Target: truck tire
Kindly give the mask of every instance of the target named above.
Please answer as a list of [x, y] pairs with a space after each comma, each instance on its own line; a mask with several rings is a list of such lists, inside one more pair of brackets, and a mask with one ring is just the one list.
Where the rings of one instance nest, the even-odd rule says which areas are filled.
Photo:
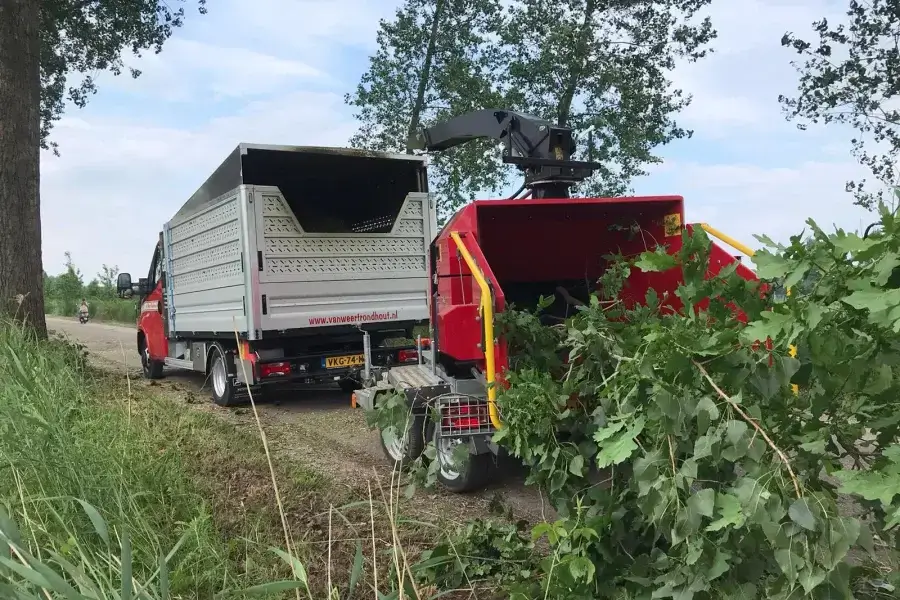
[[144, 342], [141, 346], [141, 357], [142, 369], [144, 378], [152, 380], [159, 379], [163, 377], [164, 362], [151, 359], [148, 345]]
[[435, 459], [438, 463], [437, 478], [442, 486], [455, 493], [462, 493], [476, 491], [484, 488], [489, 480], [490, 472], [493, 458], [491, 454], [467, 454], [467, 458], [460, 464], [454, 464], [452, 460], [455, 446], [460, 440], [439, 437], [439, 427], [433, 427], [432, 439], [435, 447]]
[[213, 346], [209, 362], [209, 377], [212, 390], [212, 396], [213, 400], [216, 405], [225, 407], [234, 406], [242, 402], [238, 398], [237, 390], [232, 377], [228, 359], [225, 352], [219, 344]]
[[411, 416], [408, 430], [394, 442], [390, 444], [386, 443], [383, 435], [379, 431], [379, 437], [382, 449], [385, 455], [391, 463], [405, 469], [418, 458], [424, 450], [426, 442], [427, 416]]

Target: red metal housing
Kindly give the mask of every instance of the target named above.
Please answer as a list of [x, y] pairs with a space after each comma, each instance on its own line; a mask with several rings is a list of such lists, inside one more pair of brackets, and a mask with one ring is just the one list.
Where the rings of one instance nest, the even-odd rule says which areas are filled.
[[[510, 302], [522, 307], [535, 303], [539, 296], [553, 294], [557, 285], [583, 285], [588, 294], [606, 269], [612, 255], [633, 256], [663, 244], [671, 254], [679, 251], [684, 223], [684, 202], [681, 196], [654, 196], [649, 197], [541, 199], [476, 201], [461, 209], [441, 231], [434, 243], [432, 304], [431, 311], [437, 334], [437, 348], [441, 355], [457, 363], [471, 363], [483, 371], [482, 324], [478, 319], [481, 296], [480, 288], [452, 239], [451, 232], [456, 232], [489, 283], [494, 296], [494, 310], [501, 313]], [[653, 288], [661, 297], [669, 291], [665, 303], [677, 311], [682, 305], [674, 293], [681, 281], [678, 271], [646, 272], [633, 269], [622, 297], [628, 303], [643, 302], [648, 289]], [[738, 260], [722, 248], [713, 244], [708, 277]], [[501, 373], [507, 366], [507, 350], [503, 340], [499, 338], [496, 350], [496, 368]], [[756, 279], [755, 274], [745, 266], [738, 265], [738, 274], [747, 279]]]

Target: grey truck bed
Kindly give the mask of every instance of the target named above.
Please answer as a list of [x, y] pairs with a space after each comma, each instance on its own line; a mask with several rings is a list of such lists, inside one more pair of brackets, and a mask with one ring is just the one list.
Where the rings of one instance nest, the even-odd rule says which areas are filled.
[[427, 319], [427, 265], [429, 245], [436, 232], [435, 207], [428, 194], [424, 160], [417, 157], [331, 148], [240, 145], [164, 227], [163, 238], [169, 332], [179, 338], [238, 333], [251, 340], [316, 328], [419, 321]]

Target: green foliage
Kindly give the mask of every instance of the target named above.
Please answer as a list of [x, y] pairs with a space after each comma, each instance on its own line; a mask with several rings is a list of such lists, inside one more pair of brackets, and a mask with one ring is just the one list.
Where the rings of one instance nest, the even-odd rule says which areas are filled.
[[534, 542], [529, 538], [525, 523], [511, 524], [475, 519], [421, 554], [418, 561], [413, 565], [413, 573], [419, 579], [445, 590], [472, 588], [490, 590], [497, 585], [517, 587], [519, 581], [527, 581], [538, 572], [538, 559]]
[[[510, 387], [500, 391], [498, 402], [504, 426], [493, 439], [528, 467], [528, 481], [542, 486], [560, 518], [537, 526], [532, 536], [550, 549], [546, 554], [509, 561], [502, 570], [475, 568], [514, 598], [717, 599], [890, 598], [900, 589], [900, 407], [895, 400], [900, 392], [900, 312], [894, 268], [900, 270], [900, 219], [882, 208], [880, 232], [868, 238], [840, 230], [828, 234], [809, 220], [810, 237], [760, 251], [753, 259], [762, 277], [779, 281], [793, 292], [777, 301], [763, 283], [738, 277], [735, 264], [709, 276], [710, 241], [701, 229], [683, 233], [681, 248], [666, 256], [659, 250], [622, 260], [603, 277], [600, 292], [562, 327], [542, 327], [535, 313], [504, 314], [501, 324], [513, 347], [529, 354], [509, 376]], [[681, 275], [673, 298], [649, 290], [642, 306], [628, 306], [617, 300], [628, 271]], [[478, 547], [504, 535], [483, 528]], [[450, 581], [459, 573], [429, 572], [434, 581]], [[671, 310], [676, 297], [683, 309]]]
[[[61, 341], [40, 342], [20, 327], [0, 321], [0, 463], [0, 537], [5, 551], [0, 553], [0, 596], [7, 598], [43, 597], [40, 587], [58, 591], [58, 597], [82, 597], [61, 592], [66, 589], [52, 573], [56, 572], [88, 598], [116, 598], [129, 571], [140, 585], [147, 584], [152, 598], [162, 598], [161, 559], [166, 556], [167, 589], [174, 595], [208, 596], [229, 579], [227, 552], [208, 511], [179, 458], [128, 414], [96, 400], [104, 394], [91, 382], [80, 350]], [[10, 541], [22, 558], [10, 553]]]
[[[397, 10], [392, 21], [382, 21], [377, 35], [378, 49], [370, 59], [369, 69], [362, 77], [355, 91], [346, 95], [346, 103], [355, 108], [362, 127], [351, 140], [352, 146], [406, 153], [411, 122], [429, 124], [464, 112], [503, 104], [488, 75], [495, 60], [496, 49], [489, 38], [500, 15], [500, 3], [496, 0], [406, 0]], [[498, 156], [484, 158], [492, 153], [490, 144], [477, 142], [459, 147], [435, 157], [431, 169], [432, 177], [439, 180], [442, 197], [441, 216], [445, 217], [456, 207], [472, 198], [477, 191], [500, 187], [506, 178], [497, 165]], [[423, 78], [426, 56], [429, 61], [428, 77]], [[437, 29], [433, 30], [437, 16]]]
[[673, 140], [689, 136], [691, 132], [678, 127], [672, 118], [691, 101], [675, 88], [668, 76], [678, 60], [694, 62], [707, 54], [710, 42], [716, 35], [708, 18], [698, 19], [697, 14], [710, 3], [706, 0], [667, 2], [620, 0], [522, 0], [513, 3], [500, 27], [502, 44], [499, 50], [503, 58], [499, 79], [504, 98], [515, 108], [573, 128], [581, 141], [582, 154], [605, 165], [581, 186], [581, 195], [619, 195], [627, 191], [633, 178], [644, 173], [644, 165], [659, 162], [652, 150]]
[[100, 273], [86, 285], [80, 271], [74, 263], [70, 253], [66, 251], [66, 271], [56, 276], [44, 275], [44, 287], [45, 309], [47, 313], [68, 317], [76, 315], [82, 298], [88, 302], [89, 314], [92, 319], [134, 324], [138, 313], [136, 301], [117, 298], [116, 292], [116, 280], [119, 270], [117, 266], [103, 265]]
[[[571, 0], [561, 3], [548, 0], [520, 0], [502, 4], [496, 0], [407, 0], [391, 20], [381, 22], [377, 49], [355, 92], [345, 98], [356, 110], [361, 126], [352, 145], [380, 150], [405, 151], [411, 121], [427, 125], [468, 111], [486, 108], [511, 108], [575, 128], [583, 153], [607, 165], [583, 186], [586, 193], [613, 194], [626, 190], [632, 178], [642, 173], [644, 165], [659, 161], [652, 153], [655, 147], [691, 134], [677, 125], [671, 117], [690, 102], [665, 76], [678, 59], [692, 61], [701, 58], [715, 35], [710, 22], [695, 16], [710, 0], [662, 3], [645, 0]], [[475, 142], [435, 155], [431, 170], [440, 197], [442, 218], [480, 191], [500, 189], [510, 181], [493, 142]]]
[[[140, 2], [123, 2], [115, 0], [49, 0], [41, 3], [41, 138], [43, 147], [56, 149], [56, 144], [47, 140], [54, 122], [61, 116], [67, 100], [82, 108], [96, 91], [94, 73], [108, 70], [118, 76], [125, 69], [122, 58], [123, 51], [130, 51], [137, 56], [149, 49], [159, 54], [163, 44], [183, 22], [184, 8], [177, 5], [185, 0], [171, 2], [152, 0]], [[75, 86], [68, 86], [70, 73], [83, 74]], [[195, 0], [200, 14], [206, 13], [206, 0]], [[139, 76], [141, 71], [132, 68], [127, 69], [133, 77]]]
[[[836, 123], [849, 126], [857, 132], [852, 140], [853, 154], [883, 184], [893, 186], [896, 181], [896, 164], [900, 151], [900, 112], [896, 107], [897, 37], [900, 33], [900, 3], [896, 0], [850, 0], [846, 12], [847, 22], [835, 25], [823, 19], [812, 24], [817, 40], [808, 40], [789, 32], [782, 37], [782, 45], [795, 50], [802, 60], [793, 63], [800, 75], [797, 96], [779, 96], [788, 118], [799, 120], [798, 127], [805, 130], [809, 124]], [[847, 191], [854, 194], [856, 204], [873, 210], [888, 192], [885, 188], [872, 190], [864, 180], [847, 182]]]

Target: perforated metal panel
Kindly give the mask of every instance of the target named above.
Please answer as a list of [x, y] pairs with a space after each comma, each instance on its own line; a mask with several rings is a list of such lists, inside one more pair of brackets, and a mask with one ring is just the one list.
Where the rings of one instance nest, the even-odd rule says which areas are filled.
[[217, 200], [199, 213], [169, 224], [167, 230], [169, 252], [167, 285], [171, 291], [172, 319], [176, 332], [231, 332], [236, 324], [241, 332], [246, 328], [247, 318], [245, 306], [246, 284], [243, 248], [243, 221], [241, 204], [245, 199], [238, 189]]
[[[265, 277], [261, 277], [261, 281], [304, 281], [306, 275], [332, 274], [341, 277], [369, 278], [395, 275], [410, 276], [426, 276], [427, 267], [426, 256], [427, 241], [425, 235], [427, 227], [424, 211], [427, 201], [421, 194], [410, 194], [401, 209], [400, 215], [389, 234], [357, 234], [334, 235], [305, 233], [281, 195], [262, 193], [263, 237], [265, 241], [264, 264]], [[360, 226], [374, 228], [378, 222]]]
[[259, 275], [260, 291], [267, 295], [267, 314], [261, 316], [262, 328], [290, 328], [371, 322], [427, 319], [427, 254], [432, 235], [432, 204], [427, 193], [409, 193], [389, 233], [370, 233], [373, 229], [384, 228], [387, 221], [378, 218], [352, 225], [353, 234], [317, 234], [305, 232], [281, 194], [272, 188], [256, 188], [258, 235], [262, 242], [263, 264]]
[[368, 323], [390, 324], [400, 321], [427, 320], [427, 254], [434, 230], [433, 205], [426, 193], [409, 193], [390, 233], [371, 233], [386, 224], [377, 218], [352, 227], [361, 232], [337, 235], [305, 233], [277, 188], [243, 185], [192, 215], [185, 215], [166, 225], [165, 234], [169, 254], [167, 282], [171, 291], [174, 330], [177, 335], [206, 332], [231, 333], [236, 328], [251, 339], [267, 336], [265, 332]]

